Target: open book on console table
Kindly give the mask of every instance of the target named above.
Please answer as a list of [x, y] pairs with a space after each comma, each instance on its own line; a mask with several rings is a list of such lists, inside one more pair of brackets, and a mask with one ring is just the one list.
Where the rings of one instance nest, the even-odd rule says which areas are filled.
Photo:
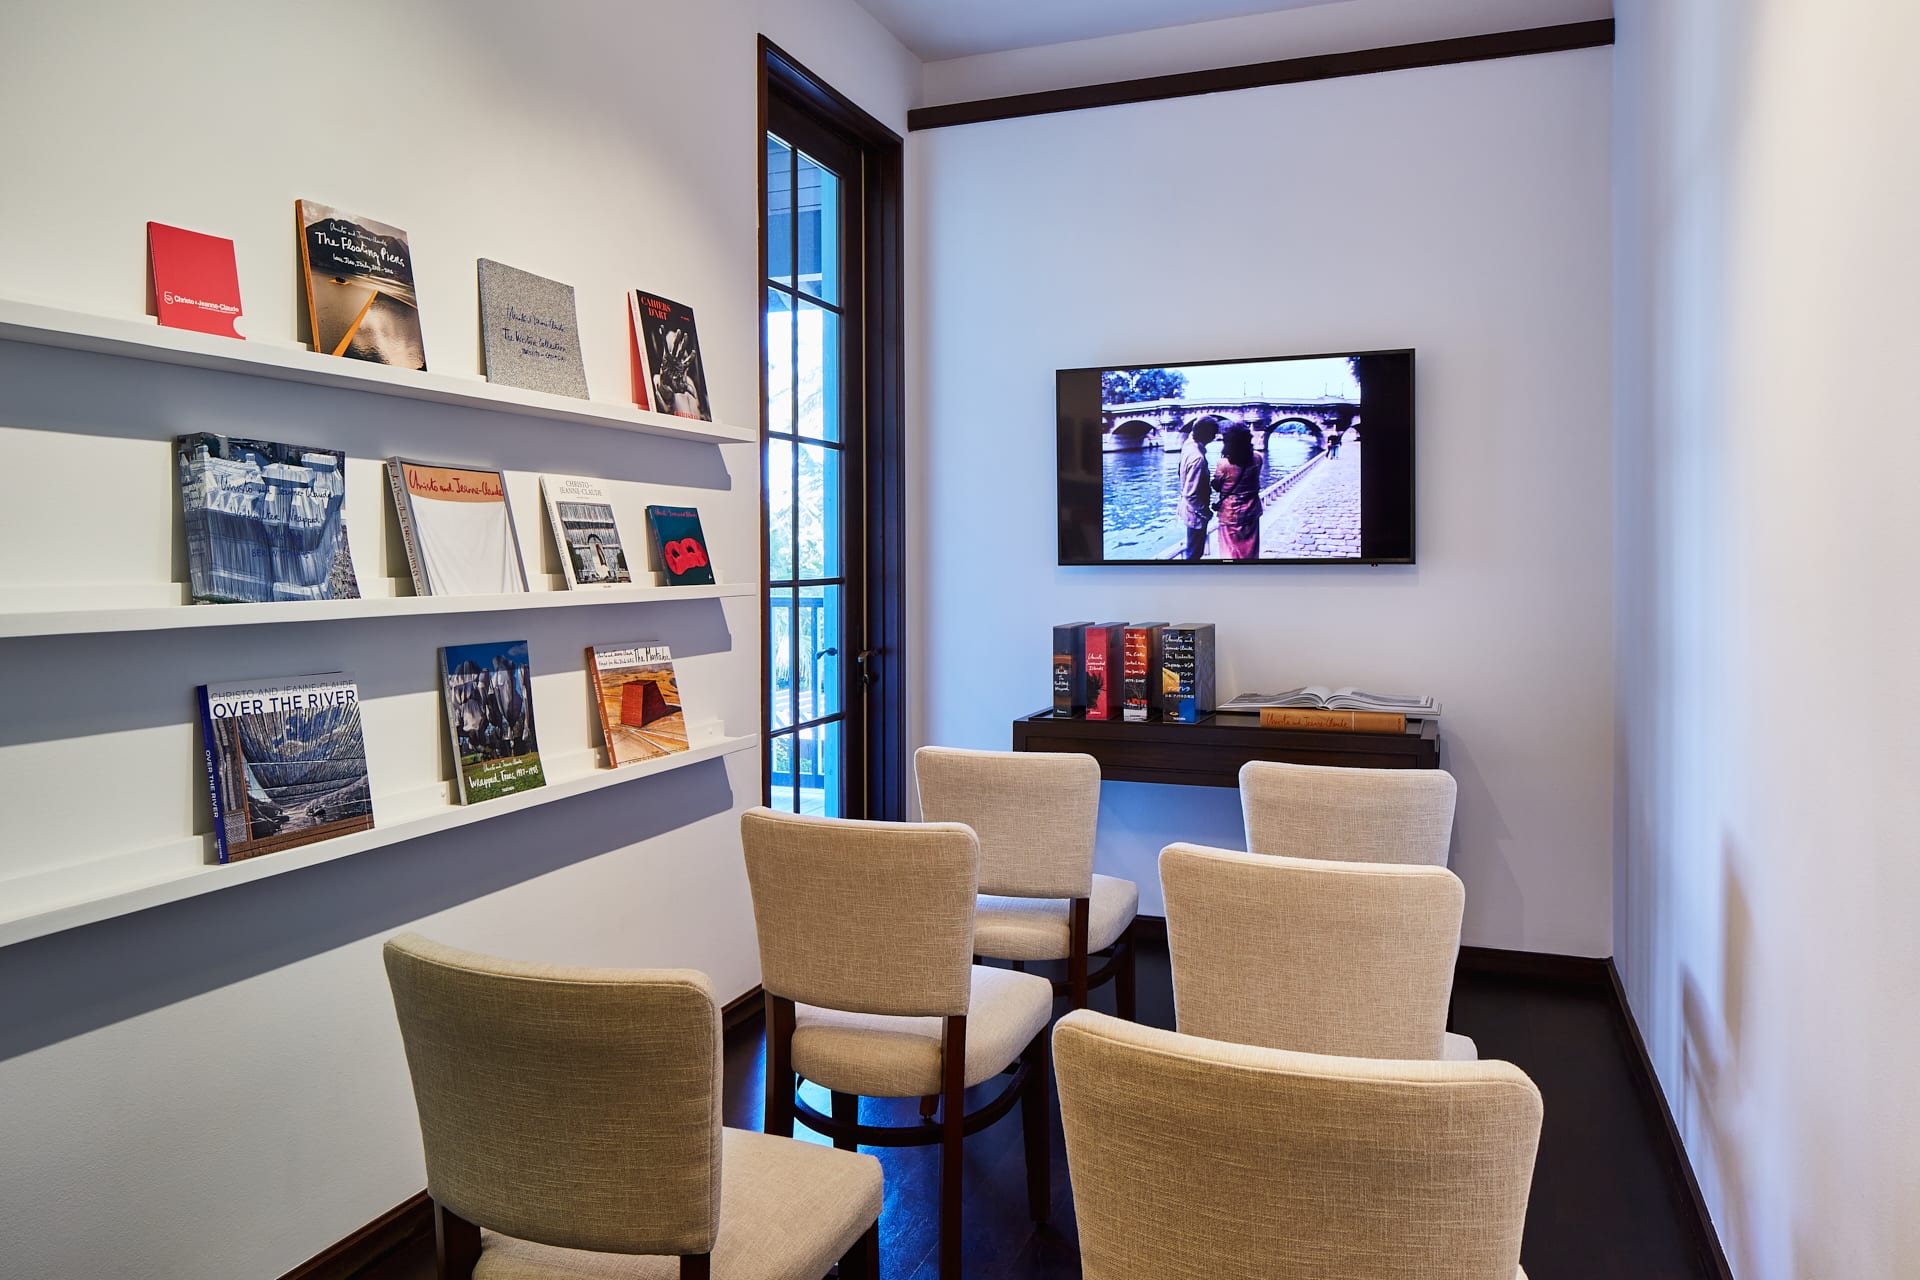
[[1323, 686], [1308, 686], [1276, 694], [1251, 693], [1239, 695], [1221, 704], [1217, 710], [1229, 712], [1256, 712], [1265, 708], [1302, 708], [1322, 710], [1396, 713], [1411, 719], [1438, 719], [1442, 707], [1431, 697], [1371, 694], [1353, 687], [1334, 689]]

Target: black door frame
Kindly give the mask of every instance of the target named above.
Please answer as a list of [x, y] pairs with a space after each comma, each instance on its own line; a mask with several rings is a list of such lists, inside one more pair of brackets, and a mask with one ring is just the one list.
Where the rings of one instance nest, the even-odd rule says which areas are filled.
[[[783, 116], [803, 122], [807, 133], [833, 137], [842, 155], [857, 155], [860, 173], [853, 208], [859, 212], [857, 234], [843, 243], [843, 252], [861, 264], [862, 296], [849, 299], [842, 354], [844, 388], [857, 394], [847, 413], [842, 475], [857, 476], [865, 502], [845, 515], [851, 536], [842, 548], [848, 582], [849, 644], [865, 661], [844, 662], [844, 704], [859, 748], [849, 755], [846, 807], [849, 816], [890, 820], [904, 819], [907, 795], [904, 396], [904, 239], [902, 139], [762, 35], [758, 39], [758, 129], [755, 141], [759, 184], [759, 267], [756, 314], [764, 314], [768, 276], [766, 140], [770, 101]], [[771, 662], [766, 638], [771, 611], [765, 460], [770, 425], [767, 407], [767, 330], [763, 319], [760, 340], [761, 390], [761, 701], [763, 804], [771, 799]]]

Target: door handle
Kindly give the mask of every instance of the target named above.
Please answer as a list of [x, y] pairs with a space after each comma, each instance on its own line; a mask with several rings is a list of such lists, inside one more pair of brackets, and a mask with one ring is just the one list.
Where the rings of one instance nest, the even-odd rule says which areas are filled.
[[870, 649], [862, 649], [852, 656], [857, 669], [857, 679], [862, 686], [872, 684], [876, 678], [870, 668], [870, 660], [878, 655], [878, 651]]

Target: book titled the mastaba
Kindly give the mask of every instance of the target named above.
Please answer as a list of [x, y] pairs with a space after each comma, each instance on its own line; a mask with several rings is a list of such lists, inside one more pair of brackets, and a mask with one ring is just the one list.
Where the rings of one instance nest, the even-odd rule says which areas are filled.
[[671, 655], [666, 645], [629, 644], [589, 648], [588, 657], [610, 765], [617, 767], [687, 750], [690, 743]]
[[175, 459], [188, 552], [191, 597], [198, 603], [248, 603], [355, 598], [359, 596], [344, 520], [346, 459], [340, 450], [198, 433], [176, 438]]
[[588, 397], [577, 323], [575, 296], [572, 286], [487, 259], [479, 259], [477, 267], [485, 372], [489, 382], [583, 399]]
[[309, 676], [209, 684], [198, 689], [206, 768], [219, 861], [225, 863], [271, 853], [374, 827], [374, 820], [357, 688], [349, 674], [336, 672]]
[[382, 222], [343, 213], [310, 200], [295, 202], [313, 350], [328, 354], [420, 370], [426, 367], [411, 252], [405, 232]]

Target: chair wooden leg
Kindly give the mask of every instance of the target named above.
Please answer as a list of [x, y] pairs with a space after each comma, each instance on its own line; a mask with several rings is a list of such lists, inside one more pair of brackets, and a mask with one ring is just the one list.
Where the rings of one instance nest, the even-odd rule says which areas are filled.
[[1116, 958], [1115, 987], [1115, 1002], [1117, 1016], [1123, 1020], [1136, 1021], [1136, 957], [1135, 926], [1130, 922], [1121, 940], [1122, 953]]
[[679, 1271], [680, 1280], [711, 1280], [711, 1254], [693, 1254], [680, 1256]]
[[943, 1051], [942, 1127], [938, 1259], [940, 1280], [962, 1280], [962, 1179], [963, 1165], [966, 1016], [947, 1017]]
[[[837, 1091], [831, 1091], [832, 1116], [835, 1120], [847, 1123], [857, 1123], [859, 1116], [859, 1095]], [[856, 1140], [850, 1137], [845, 1138], [834, 1137], [834, 1147], [844, 1150], [857, 1150], [858, 1145]]]
[[436, 1201], [433, 1205], [436, 1240], [436, 1280], [470, 1280], [480, 1256], [481, 1238], [478, 1226], [462, 1218]]
[[766, 998], [764, 1108], [764, 1133], [792, 1138], [795, 1118], [794, 1099], [795, 1084], [791, 1061], [791, 1047], [796, 1015], [793, 1001], [768, 994]]
[[1050, 1052], [1049, 1029], [1043, 1028], [1028, 1048], [1025, 1055], [1028, 1073], [1022, 1087], [1021, 1106], [1030, 1217], [1036, 1222], [1048, 1222], [1050, 1215]]
[[1088, 947], [1090, 924], [1090, 899], [1076, 898], [1071, 902], [1069, 970], [1070, 1007], [1076, 1010], [1087, 1009], [1089, 1001], [1088, 973], [1089, 969]]
[[838, 1261], [838, 1280], [880, 1280], [880, 1254], [879, 1225], [877, 1220]]

